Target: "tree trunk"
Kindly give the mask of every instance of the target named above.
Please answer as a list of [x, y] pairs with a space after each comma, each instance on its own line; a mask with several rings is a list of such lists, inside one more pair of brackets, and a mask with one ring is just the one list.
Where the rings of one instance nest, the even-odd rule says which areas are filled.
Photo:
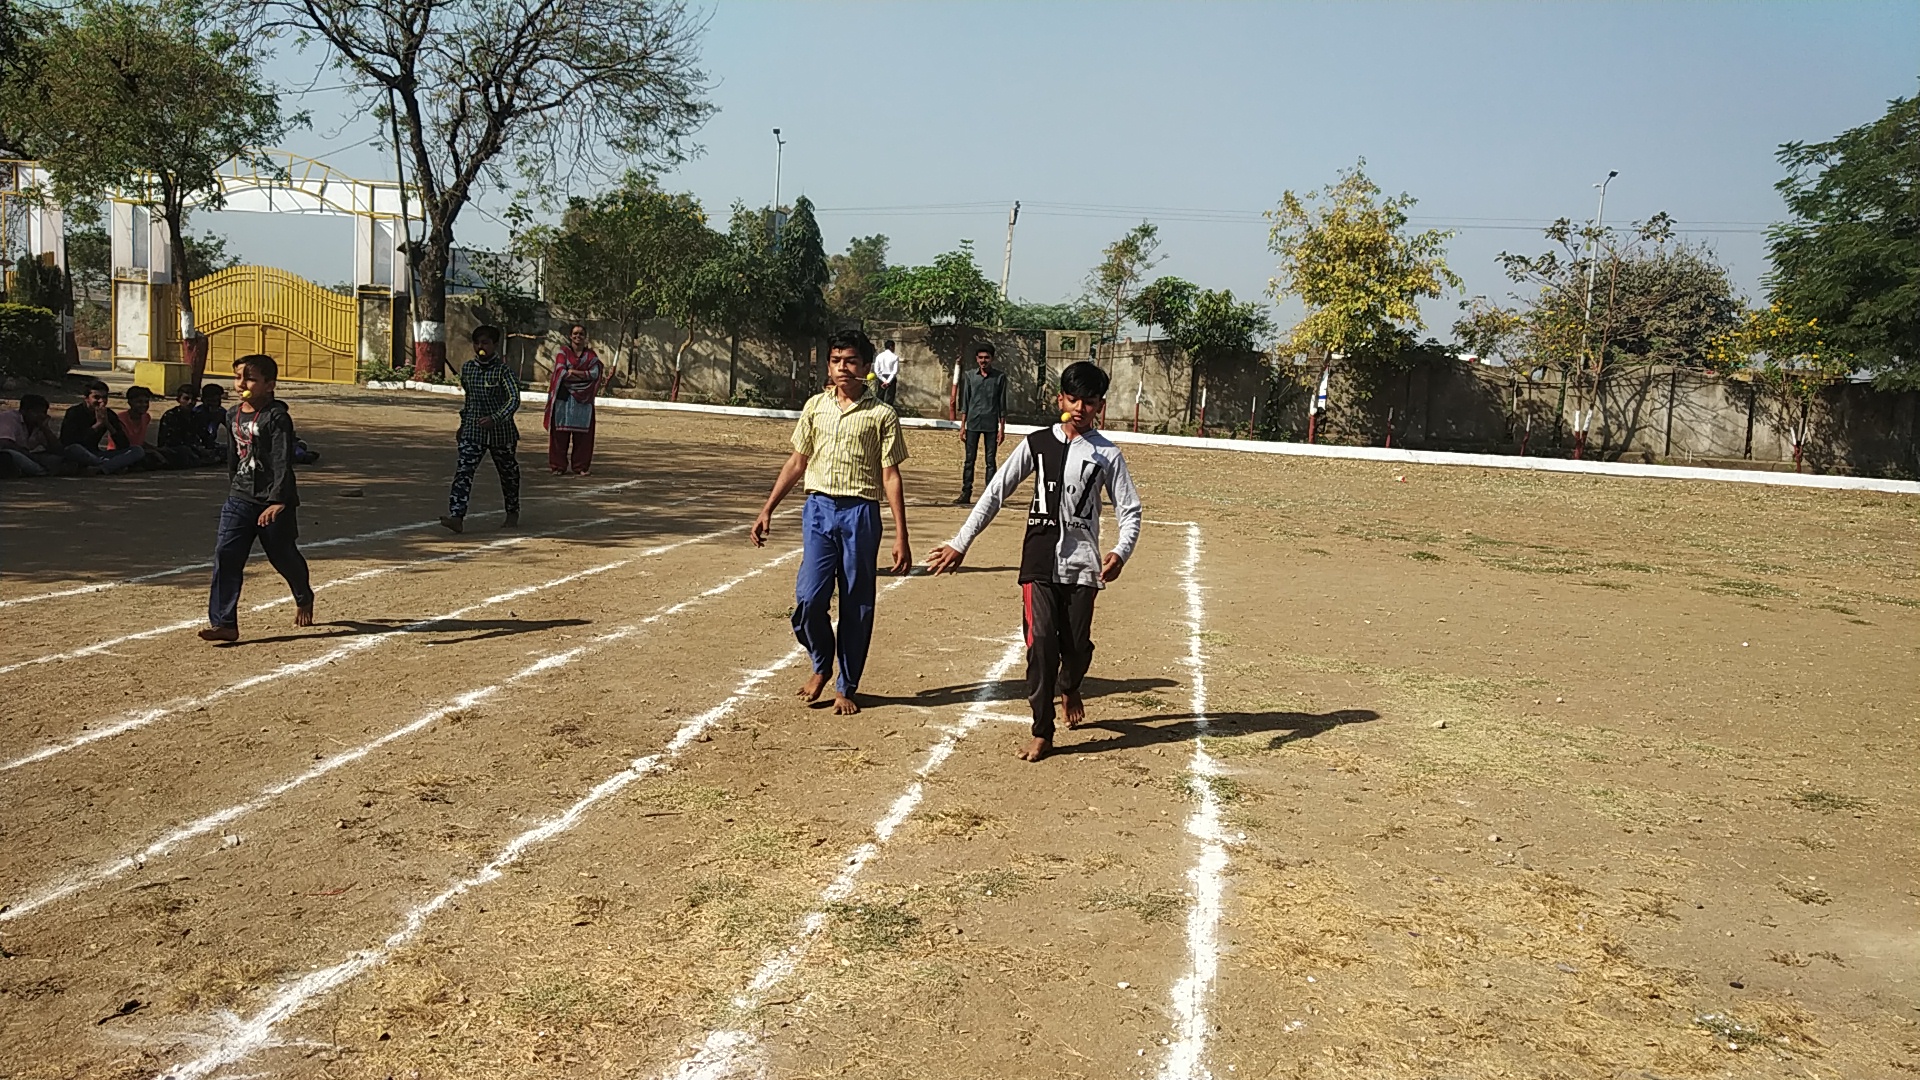
[[694, 341], [696, 332], [690, 323], [686, 330], [686, 335], [675, 354], [669, 400], [677, 402], [681, 383], [682, 371], [682, 356]]
[[169, 232], [169, 243], [178, 308], [181, 346], [181, 362], [188, 366], [189, 383], [198, 385], [204, 377], [208, 355], [207, 340], [197, 327], [194, 316], [184, 240], [184, 206], [169, 196], [163, 211]]
[[732, 404], [737, 395], [737, 366], [739, 346], [739, 333], [737, 329], [730, 334], [729, 353], [728, 392], [728, 403]]
[[436, 377], [444, 371], [447, 360], [447, 277], [451, 256], [452, 237], [449, 229], [435, 223], [429, 229], [417, 267], [419, 290], [415, 298], [415, 317], [414, 368], [417, 378]]
[[1201, 369], [1201, 363], [1198, 357], [1191, 359], [1190, 366], [1189, 393], [1186, 408], [1186, 421], [1191, 424], [1195, 418], [1195, 412], [1200, 393]]

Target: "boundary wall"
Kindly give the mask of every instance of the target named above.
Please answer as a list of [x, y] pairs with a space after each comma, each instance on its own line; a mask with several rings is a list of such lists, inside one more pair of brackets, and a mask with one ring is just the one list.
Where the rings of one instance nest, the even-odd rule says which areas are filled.
[[[1608, 476], [1727, 482], [1804, 488], [1920, 495], [1920, 481], [1751, 470], [1714, 468], [1371, 447], [1209, 438], [1103, 429], [1103, 434], [1116, 444], [1140, 444], [1283, 456], [1329, 458], [1419, 465], [1456, 466]], [[596, 404], [611, 409], [701, 413], [749, 418], [798, 420], [798, 410], [737, 407], [628, 398], [600, 397]], [[376, 390], [412, 390], [454, 396], [464, 393], [458, 386], [410, 381], [402, 382], [371, 382], [365, 385]], [[955, 421], [902, 417], [903, 427], [957, 431], [960, 425]], [[537, 391], [522, 391], [522, 402], [544, 405], [548, 395]], [[1033, 426], [1008, 423], [1008, 434], [1024, 435], [1037, 429]]]

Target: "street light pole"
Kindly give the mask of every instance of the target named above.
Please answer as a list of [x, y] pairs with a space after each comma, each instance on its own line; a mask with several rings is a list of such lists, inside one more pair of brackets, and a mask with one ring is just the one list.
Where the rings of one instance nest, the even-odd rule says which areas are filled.
[[[1604, 180], [1594, 186], [1599, 189], [1597, 213], [1589, 244], [1587, 279], [1583, 304], [1582, 358], [1583, 370], [1592, 367], [1591, 343], [1591, 306], [1599, 246], [1604, 225], [1604, 203], [1607, 187], [1618, 174], [1617, 170], [1610, 170]], [[1576, 397], [1575, 459], [1581, 458], [1585, 442], [1586, 424], [1590, 423], [1591, 407], [1588, 412], [1588, 420], [1584, 423], [1578, 420], [1578, 395]]]
[[783, 159], [784, 140], [781, 136], [781, 129], [777, 127], [771, 129], [776, 139], [776, 161], [775, 194], [773, 205], [773, 210], [777, 216], [780, 204], [781, 182], [781, 174]]
[[1000, 294], [1003, 303], [1007, 302], [1010, 274], [1010, 268], [1013, 245], [1014, 231], [1020, 207], [1020, 203], [1016, 200], [1013, 204], [1010, 212]]

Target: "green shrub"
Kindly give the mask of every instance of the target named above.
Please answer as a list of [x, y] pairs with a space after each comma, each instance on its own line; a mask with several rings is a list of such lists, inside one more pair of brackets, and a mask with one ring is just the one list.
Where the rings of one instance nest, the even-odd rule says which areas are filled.
[[59, 321], [53, 312], [45, 308], [0, 302], [0, 376], [20, 378], [35, 381], [48, 381], [61, 378], [67, 367], [60, 341]]

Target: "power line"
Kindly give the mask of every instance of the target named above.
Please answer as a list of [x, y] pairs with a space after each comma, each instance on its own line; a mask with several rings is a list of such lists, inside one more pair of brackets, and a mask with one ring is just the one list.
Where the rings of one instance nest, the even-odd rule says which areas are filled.
[[[1160, 220], [1192, 223], [1257, 224], [1265, 222], [1265, 212], [1248, 210], [1156, 207], [1068, 203], [1031, 202], [1022, 204], [1027, 213], [1042, 217], [1093, 219], [1116, 219], [1146, 216]], [[1005, 203], [985, 202], [818, 208], [817, 215], [857, 215], [865, 217], [997, 217]], [[1410, 217], [1408, 223], [1419, 227], [1471, 231], [1541, 232], [1550, 224], [1539, 219], [1504, 217]], [[1702, 221], [1677, 224], [1673, 232], [1690, 235], [1764, 235], [1772, 223], [1749, 221]]]

